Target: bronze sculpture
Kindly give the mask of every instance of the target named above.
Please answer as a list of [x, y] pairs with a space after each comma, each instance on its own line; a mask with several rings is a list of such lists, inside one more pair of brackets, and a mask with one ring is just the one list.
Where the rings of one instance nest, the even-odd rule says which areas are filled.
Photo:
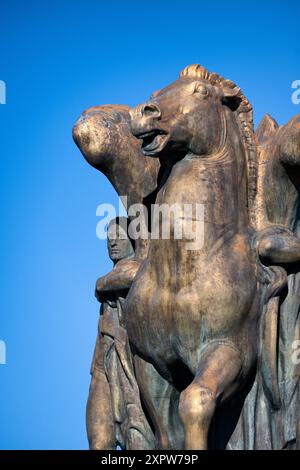
[[[131, 110], [123, 106], [103, 106], [90, 109], [77, 121], [73, 131], [74, 139], [88, 162], [105, 174], [121, 196], [127, 196], [130, 204], [141, 203], [148, 209], [152, 204], [182, 207], [186, 204], [204, 206], [204, 239], [202, 245], [190, 248], [191, 238], [184, 235], [187, 224], [198, 226], [197, 211], [178, 218], [184, 237], [178, 240], [173, 218], [169, 239], [150, 237], [153, 232], [162, 233], [165, 214], [157, 220], [148, 220], [149, 238], [136, 240], [136, 274], [123, 306], [123, 312], [140, 395], [155, 436], [154, 448], [169, 449], [246, 448], [281, 448], [294, 446], [298, 421], [298, 374], [284, 346], [278, 364], [278, 335], [288, 341], [299, 338], [299, 280], [300, 242], [297, 237], [300, 142], [299, 121], [297, 117], [274, 136], [276, 125], [267, 117], [254, 135], [252, 106], [236, 85], [199, 65], [185, 67], [177, 81], [152, 95], [149, 101]], [[262, 420], [250, 412], [262, 401], [271, 411], [264, 414]], [[268, 444], [262, 436], [266, 422], [271, 428]], [[281, 202], [275, 192], [287, 189]], [[294, 411], [293, 423], [286, 424], [290, 417], [290, 406]], [[282, 410], [275, 419], [273, 410]]]
[[[299, 364], [294, 364], [291, 359], [293, 343], [299, 339], [300, 332], [299, 317], [300, 291], [299, 264], [290, 263], [288, 259], [281, 259], [288, 275], [287, 286], [282, 291], [277, 299], [278, 304], [271, 319], [265, 334], [269, 339], [269, 349], [273, 349], [273, 362], [278, 385], [277, 396], [277, 403], [271, 403], [261, 381], [258, 373], [256, 382], [247, 398], [243, 414], [232, 443], [232, 448], [251, 448], [268, 449], [295, 448], [296, 444], [295, 440], [299, 423]], [[266, 114], [256, 131], [259, 171], [256, 211], [257, 217], [257, 228], [263, 230], [271, 224], [280, 224], [280, 228], [284, 227], [299, 237], [299, 193], [300, 173], [299, 169], [300, 157], [300, 115], [296, 116], [284, 126], [279, 127], [275, 120]], [[282, 250], [282, 257], [288, 255], [287, 250]], [[275, 237], [274, 243], [280, 243], [280, 237]], [[291, 238], [289, 248], [293, 245]]]
[[[111, 221], [108, 227], [107, 242], [109, 255], [114, 264], [113, 270], [97, 280], [95, 294], [97, 299], [102, 302], [95, 350], [91, 370], [92, 377], [87, 407], [87, 428], [90, 446], [92, 450], [114, 449], [117, 444], [128, 449], [147, 449], [153, 443], [153, 436], [141, 406], [138, 389], [134, 375], [130, 349], [122, 315], [122, 302], [125, 298], [132, 281], [136, 273], [136, 263], [131, 261], [134, 256], [133, 246], [127, 234], [127, 218], [120, 217]], [[122, 231], [123, 237], [119, 236]]]

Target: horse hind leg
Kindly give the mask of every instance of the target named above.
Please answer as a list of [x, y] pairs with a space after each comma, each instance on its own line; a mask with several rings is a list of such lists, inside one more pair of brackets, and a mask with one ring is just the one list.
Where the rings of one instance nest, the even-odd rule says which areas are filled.
[[241, 353], [233, 345], [223, 342], [209, 344], [203, 353], [193, 381], [181, 394], [179, 404], [179, 414], [184, 427], [185, 435], [185, 450], [206, 450], [208, 447], [208, 437], [210, 426], [216, 410], [217, 405], [233, 394], [239, 386], [242, 369], [242, 364]]

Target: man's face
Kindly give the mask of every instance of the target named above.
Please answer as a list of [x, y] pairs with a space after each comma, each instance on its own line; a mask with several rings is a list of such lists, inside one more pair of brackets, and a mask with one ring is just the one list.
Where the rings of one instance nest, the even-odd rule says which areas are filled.
[[134, 255], [133, 248], [130, 241], [127, 236], [127, 234], [121, 226], [115, 223], [113, 223], [109, 226], [108, 230], [107, 243], [109, 255], [110, 259], [115, 263], [123, 259]]

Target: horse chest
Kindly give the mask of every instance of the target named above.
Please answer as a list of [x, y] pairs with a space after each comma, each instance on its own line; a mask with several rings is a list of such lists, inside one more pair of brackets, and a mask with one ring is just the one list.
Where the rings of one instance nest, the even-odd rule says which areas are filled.
[[178, 344], [188, 344], [198, 349], [202, 336], [217, 337], [225, 331], [235, 331], [247, 315], [254, 294], [250, 291], [247, 299], [236, 289], [232, 279], [225, 276], [220, 271], [212, 277], [212, 268], [208, 267], [205, 271], [200, 271], [190, 285], [186, 282], [185, 273], [178, 273], [177, 279], [170, 279], [167, 283], [165, 278], [158, 279], [151, 269], [146, 269], [143, 276], [139, 280], [130, 300], [130, 309], [128, 317], [129, 323], [129, 333], [131, 340], [145, 356], [151, 356], [164, 357], [167, 362], [172, 362]]
[[184, 160], [179, 162], [174, 166], [166, 183], [161, 189], [158, 194], [156, 203], [161, 203], [172, 204], [176, 203], [187, 204], [204, 203], [208, 201], [211, 195], [211, 191], [213, 186], [214, 177], [212, 171], [204, 164], [198, 160]]

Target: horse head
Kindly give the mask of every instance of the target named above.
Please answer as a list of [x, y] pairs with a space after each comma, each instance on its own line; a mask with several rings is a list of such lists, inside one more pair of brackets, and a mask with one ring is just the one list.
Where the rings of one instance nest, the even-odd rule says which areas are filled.
[[216, 74], [211, 74], [205, 69], [199, 65], [193, 65], [185, 68], [181, 73], [179, 79], [170, 85], [154, 93], [148, 102], [138, 106], [131, 111], [131, 128], [134, 135], [143, 141], [142, 148], [144, 155], [165, 157], [172, 152], [172, 157], [179, 153], [182, 154], [191, 153], [199, 156], [213, 154], [220, 148], [224, 131], [224, 107], [234, 113], [239, 107], [243, 99], [240, 89], [231, 82], [226, 81]]

